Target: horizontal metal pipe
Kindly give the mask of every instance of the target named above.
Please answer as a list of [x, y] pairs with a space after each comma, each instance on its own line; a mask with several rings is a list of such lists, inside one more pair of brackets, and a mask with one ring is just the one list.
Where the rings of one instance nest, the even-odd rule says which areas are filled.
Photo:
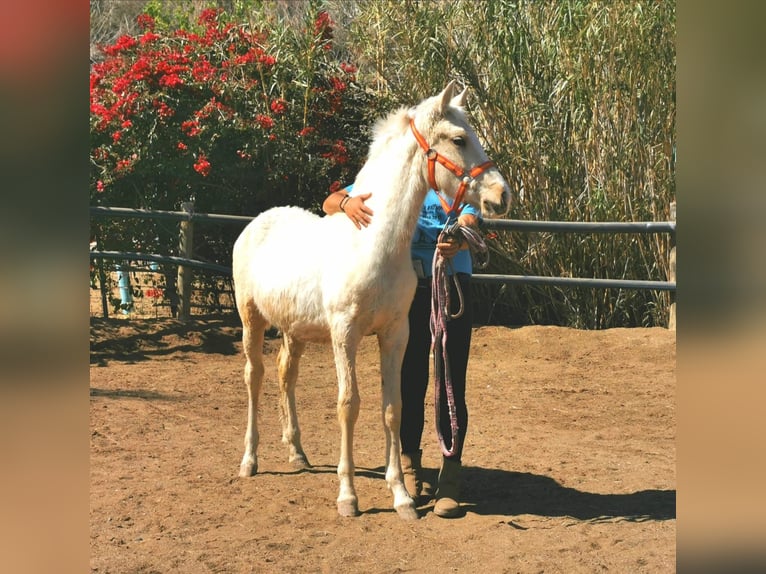
[[[483, 221], [481, 227], [487, 229], [514, 230], [532, 232], [538, 231], [588, 233], [669, 233], [674, 234], [676, 230], [676, 222], [590, 222], [538, 221], [499, 219], [488, 219]], [[531, 284], [555, 286], [601, 288], [644, 289], [667, 291], [676, 291], [676, 282], [615, 279], [606, 279], [512, 275], [474, 274], [473, 278], [475, 283], [493, 284]], [[105, 217], [129, 217], [174, 219], [180, 221], [208, 221], [233, 222], [246, 224], [254, 217], [194, 213], [97, 206], [90, 206], [91, 215]], [[231, 268], [216, 264], [163, 255], [105, 251], [90, 251], [91, 259], [139, 260], [184, 265], [218, 272], [231, 276]]]
[[[590, 222], [568, 221], [539, 221], [504, 219], [485, 219], [480, 226], [487, 229], [494, 229], [528, 231], [545, 231], [587, 233], [676, 233], [676, 223], [671, 221], [657, 222]], [[241, 216], [182, 212], [98, 206], [90, 206], [91, 215], [101, 217], [128, 217], [170, 219], [181, 221], [212, 221], [246, 223], [252, 220], [254, 216]]]
[[214, 271], [230, 276], [232, 273], [232, 268], [212, 263], [193, 260], [173, 256], [127, 252], [105, 251], [90, 251], [90, 259], [104, 259], [130, 261], [147, 261], [161, 263], [169, 263], [177, 265], [181, 265]]
[[645, 289], [669, 291], [676, 291], [676, 282], [639, 280], [609, 279], [580, 278], [570, 277], [559, 277], [516, 275], [474, 274], [472, 279], [473, 283], [496, 284], [531, 284], [557, 286], [601, 288]]
[[217, 214], [191, 213], [171, 211], [153, 210], [98, 206], [90, 206], [90, 213], [92, 216], [103, 217], [125, 217], [157, 219], [168, 219], [180, 221], [200, 221], [236, 223], [248, 224], [254, 217], [248, 216], [221, 215]]
[[543, 231], [558, 232], [587, 233], [675, 233], [676, 223], [671, 221], [663, 222], [588, 222], [566, 221], [537, 221], [502, 219], [486, 219], [481, 224], [482, 228], [491, 229], [545, 232]]

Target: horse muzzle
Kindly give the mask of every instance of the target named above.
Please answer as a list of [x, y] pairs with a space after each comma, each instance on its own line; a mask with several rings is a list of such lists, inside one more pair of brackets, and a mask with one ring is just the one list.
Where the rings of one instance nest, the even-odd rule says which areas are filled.
[[498, 218], [507, 214], [510, 208], [510, 191], [506, 183], [504, 181], [493, 184], [488, 192], [482, 193], [482, 197], [480, 201], [482, 216], [489, 218]]

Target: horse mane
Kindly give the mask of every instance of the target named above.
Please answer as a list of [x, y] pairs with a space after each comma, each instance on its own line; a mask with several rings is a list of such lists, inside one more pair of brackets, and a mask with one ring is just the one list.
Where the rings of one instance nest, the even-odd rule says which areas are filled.
[[[409, 119], [414, 116], [415, 107], [401, 107], [376, 120], [372, 129], [372, 141], [370, 145], [368, 158], [376, 157], [383, 149], [389, 149], [391, 142], [409, 129]], [[467, 123], [466, 113], [464, 107], [453, 100], [452, 104], [443, 112], [447, 115], [454, 114], [458, 120]], [[429, 121], [436, 121], [440, 112], [432, 106], [428, 107], [426, 116]]]
[[399, 137], [408, 129], [409, 123], [408, 112], [409, 108], [402, 107], [375, 121], [372, 130], [372, 143], [370, 144], [369, 155], [370, 158], [375, 157], [382, 151], [390, 148], [391, 141]]

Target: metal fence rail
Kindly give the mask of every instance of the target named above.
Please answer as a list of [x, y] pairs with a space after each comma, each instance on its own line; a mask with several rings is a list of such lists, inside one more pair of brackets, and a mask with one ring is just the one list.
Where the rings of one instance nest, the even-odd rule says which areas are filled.
[[532, 284], [553, 286], [603, 288], [634, 289], [644, 289], [664, 291], [676, 291], [676, 283], [671, 281], [630, 280], [624, 279], [608, 279], [561, 277], [518, 275], [504, 275], [477, 273], [472, 276], [472, 283], [495, 284]]
[[660, 222], [583, 222], [561, 221], [538, 221], [503, 219], [490, 219], [483, 221], [481, 227], [490, 229], [515, 230], [529, 232], [560, 232], [583, 233], [669, 233], [674, 234], [676, 230], [676, 223], [672, 221]]
[[[675, 241], [676, 221], [652, 222], [596, 222], [538, 221], [503, 219], [487, 219], [480, 225], [485, 229], [508, 230], [528, 232], [585, 233], [669, 233], [672, 239], [671, 268], [673, 274], [670, 281], [661, 281], [519, 275], [501, 275], [477, 273], [473, 275], [474, 282], [480, 284], [530, 284], [554, 286], [614, 289], [644, 289], [670, 292], [674, 298], [676, 287], [674, 272], [675, 266]], [[254, 217], [196, 213], [186, 204], [183, 212], [96, 206], [90, 207], [91, 217], [149, 218], [174, 220], [182, 222], [182, 228], [192, 222], [210, 222], [248, 224]], [[174, 264], [179, 266], [179, 271], [186, 267], [203, 269], [231, 277], [231, 267], [195, 260], [185, 257], [110, 251], [91, 251], [90, 258], [95, 260], [104, 259], [128, 261], [132, 260]], [[671, 208], [671, 214], [675, 217], [675, 204]], [[191, 241], [190, 237], [182, 237], [182, 241]], [[670, 304], [673, 316], [675, 303]]]
[[90, 252], [90, 259], [95, 260], [101, 259], [127, 261], [145, 261], [159, 263], [167, 263], [201, 269], [220, 273], [229, 276], [231, 275], [231, 267], [224, 266], [212, 263], [172, 256], [153, 254], [146, 254], [133, 252], [101, 251], [95, 250]]
[[186, 211], [178, 212], [174, 211], [152, 210], [98, 206], [90, 206], [90, 212], [91, 216], [100, 217], [117, 217], [151, 219], [161, 219], [181, 221], [206, 222], [237, 223], [248, 224], [254, 217], [250, 216], [241, 216], [197, 213], [190, 211]]

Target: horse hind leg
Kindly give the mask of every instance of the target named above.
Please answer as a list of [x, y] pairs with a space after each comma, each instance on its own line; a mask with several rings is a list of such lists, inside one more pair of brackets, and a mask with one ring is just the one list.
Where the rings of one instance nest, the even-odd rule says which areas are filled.
[[264, 375], [263, 348], [265, 330], [268, 326], [266, 321], [256, 309], [248, 309], [247, 314], [242, 313], [243, 327], [243, 347], [246, 360], [244, 371], [244, 379], [248, 392], [248, 414], [247, 427], [244, 440], [245, 450], [240, 467], [239, 476], [243, 477], [254, 476], [257, 472], [257, 451], [259, 440], [259, 435], [257, 424], [258, 404]]
[[295, 391], [299, 368], [299, 362], [305, 347], [304, 343], [295, 340], [287, 335], [283, 335], [283, 342], [278, 355], [278, 374], [280, 390], [280, 418], [282, 426], [282, 442], [288, 445], [289, 451], [289, 461], [296, 469], [309, 468], [310, 465], [301, 445], [301, 435], [298, 421], [295, 397]]

